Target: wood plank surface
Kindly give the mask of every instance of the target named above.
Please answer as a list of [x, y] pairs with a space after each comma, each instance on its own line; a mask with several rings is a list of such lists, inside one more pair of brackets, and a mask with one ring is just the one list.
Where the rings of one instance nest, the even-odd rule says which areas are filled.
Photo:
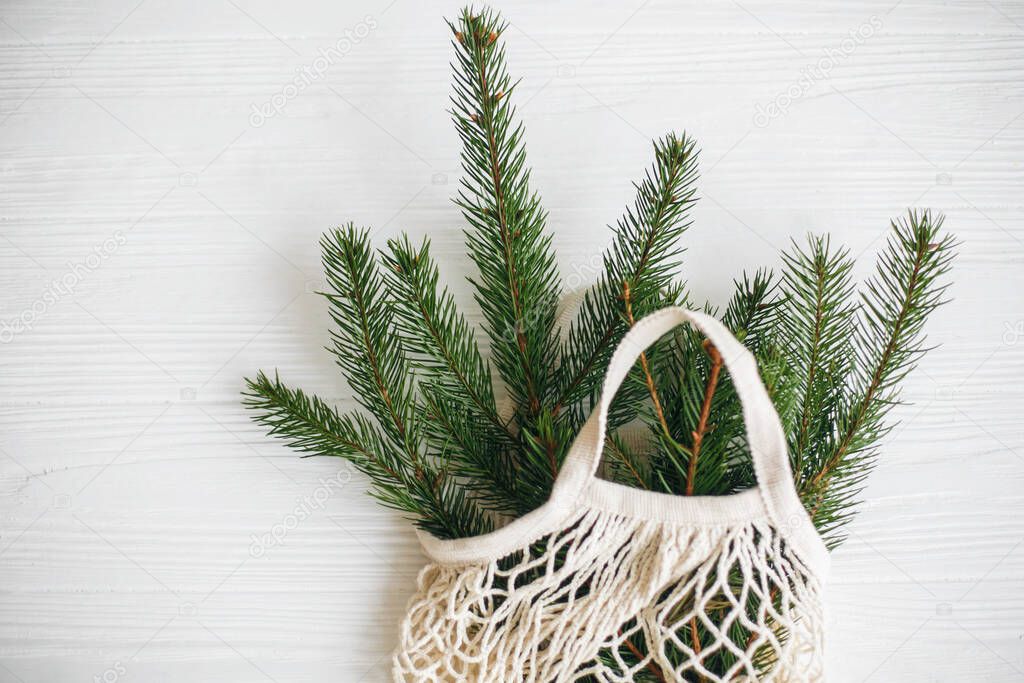
[[[253, 427], [238, 403], [244, 375], [277, 367], [289, 381], [345, 405], [350, 393], [322, 347], [328, 338], [316, 239], [325, 229], [351, 220], [374, 228], [377, 243], [403, 231], [431, 237], [445, 277], [475, 323], [459, 214], [450, 201], [458, 182], [458, 139], [447, 117], [451, 50], [442, 17], [457, 12], [456, 4], [378, 1], [120, 0], [65, 2], [4, 2], [0, 14], [0, 590], [0, 681], [384, 681], [405, 600], [424, 561], [408, 524], [364, 496], [365, 481], [335, 461], [298, 458]], [[1024, 1], [1000, 0], [824, 2], [551, 2], [508, 0], [510, 68], [524, 78], [517, 95], [536, 186], [544, 198], [563, 276], [576, 288], [593, 281], [610, 230], [651, 156], [650, 139], [672, 129], [692, 133], [702, 148], [700, 197], [681, 270], [696, 295], [721, 304], [742, 271], [779, 264], [778, 251], [809, 231], [828, 231], [858, 256], [857, 278], [867, 277], [892, 217], [913, 205], [941, 210], [962, 242], [950, 304], [927, 327], [936, 348], [906, 384], [906, 398], [847, 544], [835, 553], [828, 592], [829, 668], [831, 681], [1020, 681], [1024, 673]], [[328, 69], [269, 116], [256, 114], [331, 48], [338, 51]], [[316, 512], [278, 541], [266, 535], [327, 481], [339, 482]], [[777, 117], [758, 116], [782, 95], [787, 102]], [[806, 76], [825, 63], [828, 77]]]

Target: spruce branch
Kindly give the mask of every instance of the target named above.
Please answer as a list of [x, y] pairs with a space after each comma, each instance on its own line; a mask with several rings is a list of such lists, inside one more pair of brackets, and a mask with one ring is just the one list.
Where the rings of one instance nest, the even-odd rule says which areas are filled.
[[852, 514], [851, 507], [862, 483], [876, 462], [879, 442], [892, 428], [886, 419], [892, 407], [900, 403], [899, 384], [914, 367], [925, 350], [923, 326], [930, 314], [945, 301], [943, 297], [948, 285], [944, 277], [950, 268], [956, 243], [952, 236], [940, 234], [943, 218], [927, 211], [912, 211], [891, 223], [892, 234], [878, 260], [875, 274], [867, 283], [863, 293], [853, 341], [854, 365], [851, 381], [852, 391], [836, 410], [836, 435], [812, 475], [802, 484], [802, 493], [816, 525], [832, 546], [842, 540], [834, 533]]
[[836, 401], [840, 400], [850, 368], [852, 338], [854, 333], [856, 308], [851, 273], [853, 262], [847, 249], [832, 249], [828, 236], [808, 236], [806, 247], [801, 248], [794, 240], [791, 251], [783, 253], [784, 271], [783, 279], [784, 309], [779, 319], [783, 332], [782, 345], [797, 384], [797, 422], [792, 428], [793, 435], [789, 444], [797, 476], [804, 477], [804, 467], [820, 464], [820, 448], [828, 445], [833, 429], [833, 411]]
[[[784, 298], [778, 277], [769, 269], [759, 269], [751, 276], [745, 272], [740, 279], [734, 280], [734, 291], [722, 316], [722, 323], [755, 355], [763, 381], [785, 425], [792, 421], [790, 416], [793, 411], [793, 382], [790, 377], [792, 369], [778, 347], [783, 342], [782, 323]], [[740, 491], [756, 485], [755, 474], [746, 439], [746, 430], [742, 418], [742, 406], [730, 382], [725, 376], [716, 390], [716, 429], [728, 446], [731, 452], [722, 463], [728, 470], [729, 490]], [[701, 494], [713, 493], [722, 489], [696, 487], [695, 491]], [[724, 485], [724, 481], [712, 480], [713, 486]]]
[[300, 389], [291, 389], [282, 382], [276, 371], [272, 379], [260, 370], [254, 379], [246, 379], [247, 391], [243, 392], [243, 406], [256, 411], [253, 419], [267, 428], [270, 435], [284, 439], [290, 447], [309, 456], [318, 455], [345, 457], [374, 479], [386, 479], [393, 483], [402, 483], [401, 462], [385, 461], [353, 439], [346, 439], [343, 434], [351, 434], [350, 424], [345, 423], [352, 418], [344, 417], [320, 398], [307, 394]]
[[424, 373], [422, 379], [483, 421], [489, 422], [493, 436], [507, 435], [507, 430], [497, 411], [490, 370], [480, 354], [474, 334], [464, 317], [456, 308], [454, 298], [448, 289], [439, 285], [439, 270], [430, 253], [427, 239], [415, 248], [404, 234], [400, 239], [388, 241], [388, 251], [382, 255], [389, 294], [394, 304], [396, 326], [418, 369]]
[[243, 405], [252, 411], [254, 420], [268, 429], [268, 433], [283, 440], [288, 446], [305, 454], [342, 457], [370, 478], [372, 495], [383, 504], [406, 514], [421, 528], [443, 537], [454, 537], [485, 532], [491, 528], [488, 520], [472, 507], [462, 494], [449, 483], [437, 483], [438, 472], [429, 468], [417, 474], [403, 454], [382, 437], [380, 429], [358, 414], [341, 415], [321, 399], [285, 385], [276, 374], [271, 378], [260, 371], [254, 379], [247, 379], [247, 391], [243, 392]]
[[501, 441], [482, 436], [480, 425], [473, 413], [465, 410], [463, 405], [447, 400], [444, 395], [427, 386], [423, 390], [423, 402], [426, 409], [426, 431], [431, 442], [438, 451], [446, 453], [451, 462], [452, 473], [471, 491], [486, 509], [504, 515], [516, 515], [529, 511], [524, 509], [515, 466], [510, 460], [508, 446]]
[[472, 329], [457, 308], [450, 292], [439, 284], [439, 270], [431, 256], [427, 239], [415, 248], [405, 235], [388, 243], [388, 249], [382, 256], [387, 287], [393, 302], [396, 328], [415, 368], [419, 371], [421, 397], [428, 411], [425, 429], [427, 438], [436, 449], [445, 449], [450, 443], [454, 468], [489, 509], [505, 514], [519, 512], [513, 456], [514, 440], [497, 412], [490, 369], [481, 356]]
[[385, 283], [380, 274], [374, 252], [370, 245], [368, 231], [350, 225], [326, 233], [321, 239], [322, 259], [330, 291], [323, 294], [329, 303], [329, 312], [335, 327], [331, 332], [332, 344], [329, 349], [356, 393], [357, 400], [380, 422], [381, 426], [406, 453], [416, 468], [421, 466], [419, 453], [421, 436], [416, 415], [412, 369], [400, 339], [394, 332], [393, 310], [385, 295]]
[[[686, 326], [673, 331], [656, 364], [655, 378], [661, 393], [670, 427], [671, 440], [656, 434], [658, 449], [652, 459], [654, 479], [664, 492], [685, 495], [710, 495], [727, 493], [749, 487], [753, 482], [753, 470], [749, 458], [742, 450], [746, 437], [741, 404], [727, 373], [722, 374], [723, 362], [718, 350], [694, 328]], [[722, 322], [740, 337], [766, 348], [772, 335], [770, 325], [776, 310], [775, 288], [770, 273], [758, 272], [752, 280], [746, 276], [735, 284], [737, 288], [726, 309]], [[707, 305], [704, 312], [714, 315], [716, 310]]]
[[527, 422], [535, 419], [551, 394], [553, 369], [558, 349], [555, 331], [556, 307], [561, 287], [550, 238], [545, 230], [546, 216], [536, 193], [531, 190], [523, 138], [524, 130], [511, 103], [514, 86], [506, 68], [504, 47], [500, 38], [506, 26], [490, 9], [475, 15], [466, 8], [456, 24], [449, 23], [455, 37], [456, 54], [452, 116], [462, 142], [462, 165], [464, 173], [456, 202], [470, 226], [466, 233], [468, 252], [477, 267], [478, 276], [471, 279], [483, 314], [495, 365]]
[[548, 498], [551, 488], [576, 433], [568, 428], [563, 422], [556, 419], [549, 409], [543, 409], [529, 428], [525, 428], [520, 432], [521, 452], [517, 472], [517, 482], [522, 500], [521, 512], [526, 512], [542, 505]]
[[637, 195], [634, 205], [628, 208], [617, 224], [613, 241], [603, 258], [603, 269], [597, 283], [584, 297], [578, 318], [571, 325], [562, 348], [555, 413], [567, 412], [570, 424], [577, 428], [582, 423], [596, 396], [608, 360], [617, 340], [624, 334], [627, 325], [621, 295], [626, 284], [631, 288], [632, 304], [638, 318], [667, 304], [665, 292], [670, 290], [681, 250], [676, 241], [690, 225], [690, 210], [695, 201], [698, 153], [694, 141], [685, 135], [670, 134], [654, 143], [655, 162], [636, 185]]
[[777, 277], [769, 269], [758, 269], [752, 277], [745, 273], [740, 280], [734, 280], [734, 291], [722, 316], [722, 322], [751, 352], [757, 355], [767, 352], [777, 343], [778, 329], [783, 301]]
[[610, 457], [609, 464], [615, 479], [645, 489], [650, 489], [646, 469], [639, 456], [633, 452], [626, 444], [619, 433], [614, 432], [609, 434], [605, 442], [605, 453]]
[[[411, 363], [395, 326], [393, 304], [386, 294], [386, 283], [380, 272], [367, 232], [350, 225], [325, 234], [321, 241], [323, 262], [330, 291], [324, 293], [333, 323], [331, 351], [353, 389], [360, 404], [374, 416], [384, 436], [390, 437], [386, 446], [396, 449], [413, 470], [414, 478], [409, 484], [422, 499], [435, 499], [431, 520], [441, 513], [450, 515], [437, 522], [439, 533], [447, 535], [456, 529], [479, 525], [481, 521], [459, 516], [463, 514], [486, 521], [486, 517], [446, 468], [436, 469], [424, 459], [427, 449], [427, 436]], [[446, 453], [434, 453], [444, 460], [450, 459]]]

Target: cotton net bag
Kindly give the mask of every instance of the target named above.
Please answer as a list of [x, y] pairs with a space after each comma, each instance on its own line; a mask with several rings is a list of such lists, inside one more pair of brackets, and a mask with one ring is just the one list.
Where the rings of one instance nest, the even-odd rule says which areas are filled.
[[[823, 630], [821, 587], [828, 565], [828, 553], [796, 494], [783, 428], [750, 354], [719, 321], [702, 313], [671, 306], [645, 317], [626, 334], [610, 361], [599, 402], [572, 445], [546, 504], [490, 534], [446, 541], [420, 531], [421, 544], [432, 562], [420, 573], [401, 628], [400, 643], [392, 661], [395, 682], [696, 681], [713, 683], [731, 681], [822, 682]], [[757, 487], [726, 496], [679, 496], [633, 488], [597, 478], [610, 402], [640, 353], [672, 328], [687, 321], [697, 327], [719, 350], [741, 402]]]

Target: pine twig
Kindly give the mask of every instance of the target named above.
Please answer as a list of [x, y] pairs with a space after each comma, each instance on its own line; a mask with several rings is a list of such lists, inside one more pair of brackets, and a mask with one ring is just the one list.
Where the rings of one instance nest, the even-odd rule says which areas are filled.
[[[661, 668], [651, 659], [645, 665], [648, 670], [662, 683], [666, 683], [667, 680]], [[624, 644], [637, 659], [642, 661], [646, 656], [632, 641], [628, 636], [624, 641]], [[620, 633], [621, 636], [621, 628]]]
[[635, 481], [641, 488], [646, 489], [650, 488], [647, 482], [641, 474], [637, 466], [633, 461], [632, 457], [627, 454], [625, 450], [614, 435], [609, 435], [605, 442], [605, 448], [613, 454], [619, 462], [623, 463], [632, 476]]
[[529, 425], [539, 415], [551, 391], [552, 361], [557, 355], [557, 342], [554, 332], [556, 306], [561, 286], [549, 236], [545, 231], [546, 215], [536, 194], [530, 191], [522, 124], [515, 121], [515, 110], [510, 101], [515, 86], [507, 72], [501, 36], [506, 26], [496, 14], [488, 9], [477, 14], [465, 9], [457, 25], [449, 23], [455, 37], [453, 117], [463, 143], [462, 162], [464, 173], [456, 203], [472, 228], [466, 232], [468, 253], [477, 266], [478, 276], [472, 280], [484, 317], [494, 362]]
[[[639, 354], [639, 359], [647, 388], [650, 395], [657, 418], [666, 438], [672, 438], [661, 402], [648, 361], [646, 351]], [[628, 323], [630, 328], [636, 325], [633, 314], [629, 282], [625, 281], [623, 285], [623, 292], [622, 296]]]
[[[861, 305], [851, 346], [853, 353], [852, 376], [848, 383], [852, 389], [836, 399], [833, 436], [825, 443], [815, 469], [809, 472], [800, 487], [802, 497], [817, 527], [826, 537], [851, 516], [856, 494], [877, 459], [879, 441], [893, 428], [885, 420], [892, 407], [900, 403], [899, 385], [927, 349], [924, 345], [924, 324], [930, 313], [945, 302], [943, 296], [948, 284], [941, 281], [950, 266], [956, 243], [952, 237], [939, 235], [943, 219], [930, 213], [910, 211], [906, 216], [892, 222], [892, 235], [861, 298]], [[833, 546], [843, 539], [834, 537], [826, 541]]]
[[697, 463], [704, 436], [707, 430], [707, 424], [710, 414], [712, 400], [717, 387], [723, 360], [717, 348], [707, 339], [703, 345], [711, 361], [711, 366], [697, 427], [692, 433], [691, 457], [688, 466], [686, 489], [686, 495], [693, 495], [696, 475]]
[[409, 515], [419, 527], [441, 536], [450, 538], [486, 532], [490, 529], [487, 518], [455, 487], [444, 471], [414, 471], [408, 458], [374, 425], [359, 414], [342, 415], [321, 399], [287, 387], [276, 374], [271, 378], [261, 372], [253, 379], [247, 380], [247, 390], [243, 394], [243, 405], [252, 411], [254, 420], [292, 448], [308, 455], [343, 457], [371, 479], [371, 494], [385, 505]]
[[632, 290], [632, 302], [638, 313], [642, 315], [662, 306], [677, 265], [675, 261], [682, 251], [677, 245], [677, 239], [690, 225], [690, 210], [695, 201], [698, 153], [692, 138], [670, 134], [654, 142], [655, 162], [636, 186], [637, 193], [634, 205], [628, 208], [617, 224], [615, 239], [603, 258], [603, 271], [598, 282], [584, 297], [579, 316], [570, 327], [568, 337], [562, 349], [563, 362], [553, 411], [557, 416], [567, 408], [575, 408], [571, 420], [583, 420], [579, 404], [596, 390], [600, 382], [602, 363], [606, 361], [614, 342], [624, 332], [620, 303], [623, 286], [628, 283]]
[[782, 253], [786, 268], [783, 279], [785, 297], [785, 315], [779, 320], [783, 329], [782, 345], [796, 381], [797, 401], [793, 436], [790, 440], [798, 476], [804, 477], [804, 467], [813, 467], [821, 450], [824, 435], [830, 432], [829, 426], [834, 418], [829, 409], [841, 394], [852, 355], [849, 350], [854, 331], [855, 307], [850, 301], [855, 297], [850, 275], [854, 264], [847, 249], [832, 249], [829, 236], [809, 236], [806, 248], [801, 248], [794, 241], [792, 251]]
[[438, 268], [430, 253], [428, 240], [424, 239], [419, 248], [414, 248], [407, 236], [388, 242], [389, 252], [384, 255], [386, 279], [395, 302], [397, 326], [417, 352], [421, 366], [430, 371], [430, 381], [443, 386], [464, 401], [499, 433], [507, 435], [507, 427], [497, 413], [489, 368], [481, 357], [472, 331], [465, 319], [456, 309], [454, 298], [448, 289], [440, 286]]
[[[689, 625], [691, 634], [691, 638], [693, 642], [693, 651], [699, 658], [702, 648], [696, 616], [691, 618]], [[698, 674], [699, 681], [704, 679], [703, 675]]]
[[[923, 270], [933, 264], [940, 264], [939, 270], [944, 271], [944, 259], [932, 256], [937, 252], [946, 250], [953, 244], [948, 239], [942, 243], [935, 243], [930, 240], [941, 225], [941, 218], [934, 225], [934, 230], [927, 229], [931, 219], [926, 212], [918, 223], [917, 215], [911, 214], [910, 222], [903, 225], [908, 230], [903, 246], [911, 246], [909, 273], [901, 291], [902, 297], [898, 304], [898, 312], [890, 319], [886, 321], [891, 331], [874, 367], [870, 370], [870, 379], [860, 399], [851, 410], [852, 416], [833, 455], [810, 481], [812, 488], [828, 476], [847, 453], [869, 413], [870, 407], [884, 389], [891, 374], [902, 368], [894, 367], [894, 358], [898, 355], [910, 355], [909, 362], [921, 352], [913, 348], [912, 339], [909, 349], [901, 349], [907, 329], [915, 326], [911, 316], [920, 316], [921, 303], [919, 299], [928, 294], [922, 290]], [[923, 306], [927, 310], [940, 302], [935, 298], [935, 304]], [[929, 282], [934, 278], [934, 274], [928, 273]]]

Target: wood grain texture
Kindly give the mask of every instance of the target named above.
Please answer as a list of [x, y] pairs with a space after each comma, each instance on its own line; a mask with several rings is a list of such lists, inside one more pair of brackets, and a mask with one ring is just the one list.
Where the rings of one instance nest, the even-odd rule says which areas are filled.
[[[97, 0], [89, 3], [9, 2], [0, 13], [0, 324], [0, 353], [0, 681], [384, 681], [400, 614], [422, 559], [408, 525], [363, 495], [364, 482], [330, 460], [297, 458], [252, 427], [237, 402], [243, 377], [262, 367], [344, 404], [349, 393], [324, 350], [328, 316], [315, 292], [321, 281], [316, 241], [323, 229], [350, 220], [373, 227], [378, 242], [401, 231], [430, 236], [458, 300], [472, 309], [458, 213], [449, 200], [458, 180], [458, 140], [446, 116], [450, 50], [442, 17], [458, 7], [411, 1]], [[547, 2], [505, 1], [511, 67], [525, 78], [518, 93], [536, 184], [547, 206], [564, 277], [576, 287], [590, 282], [613, 223], [650, 158], [649, 139], [672, 129], [693, 133], [702, 148], [701, 198], [682, 267], [696, 295], [721, 303], [742, 270], [774, 264], [791, 237], [826, 229], [859, 256], [858, 278], [868, 274], [890, 218], [912, 205], [938, 208], [963, 242], [950, 303], [928, 326], [938, 345], [907, 383], [906, 399], [848, 543], [835, 553], [829, 596], [829, 660], [832, 681], [1016, 681], [1024, 678], [1024, 231], [1024, 4], [1018, 0], [927, 2]], [[364, 24], [370, 27], [314, 82], [264, 121], [252, 117], [321, 53]], [[335, 477], [343, 480], [308, 517], [277, 540], [266, 537]], [[766, 123], [756, 113], [791, 90], [797, 97]], [[832, 59], [828, 77], [800, 80], [823, 59]], [[872, 33], [847, 50], [844, 41], [865, 25]]]

